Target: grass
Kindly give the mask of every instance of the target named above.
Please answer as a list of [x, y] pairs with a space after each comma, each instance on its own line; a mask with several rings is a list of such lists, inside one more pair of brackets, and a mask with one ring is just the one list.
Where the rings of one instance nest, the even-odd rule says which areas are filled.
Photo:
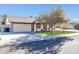
[[53, 33], [49, 32], [40, 32], [40, 34], [50, 34], [55, 35], [66, 34], [75, 33], [72, 31], [64, 31], [57, 30], [53, 31], [51, 32]]

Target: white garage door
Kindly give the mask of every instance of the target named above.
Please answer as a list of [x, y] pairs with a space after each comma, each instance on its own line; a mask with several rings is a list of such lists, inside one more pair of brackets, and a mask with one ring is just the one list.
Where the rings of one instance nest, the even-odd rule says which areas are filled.
[[27, 32], [31, 31], [31, 24], [13, 24], [13, 32]]

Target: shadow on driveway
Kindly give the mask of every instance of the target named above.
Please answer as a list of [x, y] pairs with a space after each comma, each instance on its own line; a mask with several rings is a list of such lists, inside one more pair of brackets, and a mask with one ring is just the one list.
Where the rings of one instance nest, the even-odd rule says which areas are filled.
[[59, 37], [54, 40], [52, 39], [48, 40], [36, 41], [37, 42], [24, 43], [15, 45], [11, 45], [10, 48], [9, 52], [13, 51], [17, 51], [18, 49], [22, 49], [23, 50], [24, 48], [25, 54], [31, 54], [29, 53], [34, 54], [55, 54], [59, 52], [60, 50], [60, 46], [62, 46], [65, 42], [74, 40], [68, 37]]

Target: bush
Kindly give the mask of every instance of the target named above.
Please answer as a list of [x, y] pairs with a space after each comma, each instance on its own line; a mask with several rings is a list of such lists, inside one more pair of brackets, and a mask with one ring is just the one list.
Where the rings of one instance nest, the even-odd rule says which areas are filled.
[[74, 27], [75, 29], [79, 30], [79, 24], [75, 24]]

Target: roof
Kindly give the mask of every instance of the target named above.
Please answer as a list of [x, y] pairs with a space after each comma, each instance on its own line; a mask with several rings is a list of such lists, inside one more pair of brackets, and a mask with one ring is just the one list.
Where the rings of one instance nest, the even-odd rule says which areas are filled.
[[20, 22], [29, 23], [33, 23], [36, 19], [37, 18], [30, 17], [26, 17], [14, 16], [7, 16], [9, 22]]

